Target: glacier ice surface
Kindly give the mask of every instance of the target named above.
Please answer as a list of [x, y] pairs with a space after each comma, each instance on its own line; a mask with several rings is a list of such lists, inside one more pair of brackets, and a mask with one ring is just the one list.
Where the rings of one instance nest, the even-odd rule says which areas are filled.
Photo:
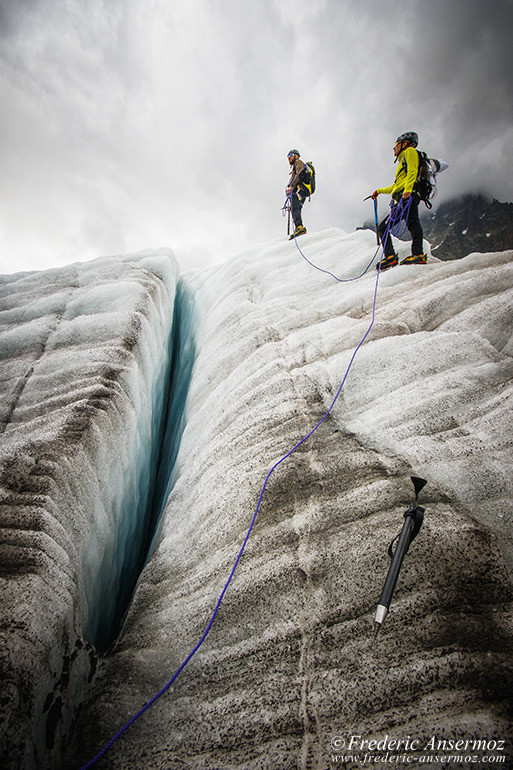
[[[378, 738], [391, 731], [422, 736], [447, 730], [478, 738], [482, 731], [504, 735], [508, 732], [507, 700], [512, 677], [507, 651], [512, 647], [511, 580], [503, 558], [512, 566], [511, 532], [513, 455], [511, 446], [513, 253], [507, 252], [396, 268], [380, 276], [376, 320], [328, 420], [271, 477], [249, 542], [208, 638], [171, 688], [102, 760], [110, 768], [138, 760], [155, 769], [182, 763], [204, 768], [325, 766], [330, 760], [330, 739], [342, 729]], [[88, 759], [164, 685], [201, 638], [246, 533], [266, 474], [327, 412], [356, 347], [368, 328], [376, 276], [373, 268], [358, 282], [342, 284], [306, 265], [293, 243], [278, 241], [253, 248], [218, 267], [181, 276], [194, 302], [195, 358], [186, 405], [184, 429], [154, 551], [143, 572], [121, 636], [108, 661], [103, 686], [76, 726], [83, 760]], [[386, 547], [399, 528], [411, 495], [411, 473], [429, 479], [422, 496], [427, 511], [424, 527], [409, 553], [378, 650], [372, 644], [374, 611], [388, 565]], [[300, 244], [310, 259], [347, 280], [363, 271], [374, 248], [372, 233], [331, 230], [302, 237]]]
[[[144, 716], [145, 729], [129, 731], [104, 760], [106, 767], [128, 764], [145, 752], [145, 766], [159, 768], [174, 759], [208, 767], [242, 766], [277, 767], [301, 761], [322, 763], [330, 737], [345, 724], [377, 733], [386, 728], [387, 712], [396, 725], [428, 725], [427, 730], [460, 722], [469, 731], [477, 713], [496, 730], [503, 725], [503, 697], [487, 704], [465, 684], [479, 676], [485, 690], [509, 678], [500, 652], [511, 644], [512, 631], [506, 608], [512, 590], [501, 557], [513, 563], [511, 532], [512, 256], [510, 252], [397, 268], [379, 276], [377, 315], [328, 421], [272, 477], [246, 551], [208, 639], [170, 693]], [[119, 641], [107, 657], [94, 699], [74, 731], [85, 762], [162, 686], [200, 638], [246, 532], [263, 480], [270, 467], [317, 424], [331, 403], [355, 349], [368, 328], [376, 276], [373, 268], [357, 282], [340, 283], [308, 266], [292, 243], [280, 240], [253, 248], [220, 266], [162, 279], [175, 296], [162, 317], [164, 300], [145, 312], [131, 313], [149, 276], [116, 279], [110, 288], [95, 286], [91, 276], [56, 273], [52, 292], [46, 292], [36, 276], [30, 302], [11, 301], [4, 341], [16, 373], [0, 411], [7, 435], [23, 444], [36, 430], [57, 442], [70, 405], [100, 399], [95, 372], [123, 351], [116, 383], [107, 383], [115, 413], [99, 414], [73, 458], [60, 451], [65, 470], [56, 480], [60, 489], [70, 477], [69, 500], [89, 500], [83, 516], [89, 527], [86, 539], [69, 518], [60, 537], [86, 547], [81, 569], [87, 586], [80, 616], [92, 634], [116, 609], [113, 597], [127, 561], [133, 565], [134, 528], [143, 511], [157, 530]], [[411, 494], [410, 473], [428, 478], [426, 523], [407, 564], [380, 653], [400, 673], [388, 684], [367, 640], [386, 565], [386, 549]], [[305, 236], [299, 243], [313, 262], [349, 280], [365, 268], [375, 247], [371, 233], [330, 230]], [[155, 276], [171, 268], [162, 255], [146, 255]], [[25, 395], [44, 388], [48, 414]], [[474, 646], [473, 622], [479, 622], [487, 656]], [[425, 700], [421, 718], [415, 711], [412, 692]], [[34, 462], [32, 454], [17, 457], [20, 470]], [[72, 481], [79, 466], [89, 491]], [[156, 465], [154, 489], [149, 489], [148, 466]], [[166, 426], [158, 423], [163, 406], [170, 416]], [[108, 268], [124, 276], [122, 259]]]
[[3, 575], [13, 578], [2, 583], [3, 644], [2, 672], [15, 699], [24, 691], [23, 719], [6, 706], [9, 761], [20, 766], [44, 765], [55, 746], [62, 742], [57, 730], [65, 730], [84, 697], [84, 686], [94, 664], [91, 642], [102, 651], [115, 637], [144, 561], [151, 534], [154, 479], [166, 428], [163, 419], [171, 357], [177, 267], [171, 252], [145, 252], [126, 257], [106, 258], [57, 270], [5, 276], [0, 280], [0, 429], [1, 439], [0, 504]]

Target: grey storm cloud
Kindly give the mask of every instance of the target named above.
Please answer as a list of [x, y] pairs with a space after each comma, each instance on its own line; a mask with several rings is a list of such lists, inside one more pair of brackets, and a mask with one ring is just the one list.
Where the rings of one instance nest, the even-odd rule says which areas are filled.
[[293, 145], [316, 164], [319, 189], [304, 215], [311, 230], [335, 226], [351, 231], [371, 213], [364, 197], [393, 178], [392, 142], [403, 130], [416, 130], [426, 151], [451, 163], [441, 180], [439, 200], [464, 192], [482, 190], [502, 200], [513, 200], [513, 110], [510, 42], [513, 4], [510, 0], [258, 0], [246, 4], [236, 0], [69, 0], [31, 0], [0, 4], [0, 272], [38, 268], [150, 247], [171, 246], [184, 269], [218, 262], [259, 242], [283, 236], [282, 207], [288, 168], [285, 155]]

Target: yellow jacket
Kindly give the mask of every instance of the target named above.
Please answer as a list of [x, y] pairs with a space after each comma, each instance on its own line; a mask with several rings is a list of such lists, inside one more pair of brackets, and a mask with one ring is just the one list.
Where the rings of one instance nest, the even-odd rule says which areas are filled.
[[395, 180], [393, 184], [387, 187], [377, 189], [377, 193], [391, 194], [392, 197], [399, 198], [405, 193], [411, 193], [417, 178], [419, 163], [419, 157], [416, 149], [410, 146], [398, 155], [397, 161], [398, 165], [395, 176]]

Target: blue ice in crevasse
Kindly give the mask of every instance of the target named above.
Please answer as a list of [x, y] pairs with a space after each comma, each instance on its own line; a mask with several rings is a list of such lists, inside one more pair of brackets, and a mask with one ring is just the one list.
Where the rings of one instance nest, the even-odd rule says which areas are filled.
[[137, 457], [133, 483], [127, 486], [121, 508], [123, 513], [119, 518], [119, 525], [111, 546], [105, 551], [89, 596], [89, 617], [83, 635], [102, 652], [115, 640], [127, 611], [140, 573], [150, 554], [155, 535], [167, 498], [175, 480], [173, 471], [185, 421], [185, 405], [196, 352], [194, 338], [194, 294], [181, 277], [177, 282], [172, 325], [165, 365], [156, 380], [151, 399], [153, 403], [151, 425], [138, 425], [139, 432], [146, 435], [145, 445], [150, 448], [150, 453], [140, 452]]

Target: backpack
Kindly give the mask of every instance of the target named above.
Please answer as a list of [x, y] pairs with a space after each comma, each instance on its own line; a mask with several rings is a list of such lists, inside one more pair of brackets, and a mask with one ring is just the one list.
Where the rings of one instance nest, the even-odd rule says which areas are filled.
[[424, 202], [427, 208], [432, 209], [431, 199], [435, 198], [437, 192], [436, 179], [437, 174], [448, 168], [448, 164], [443, 161], [429, 158], [425, 152], [417, 150], [419, 158], [419, 166], [417, 178], [414, 188], [415, 192], [419, 195], [420, 200]]
[[315, 168], [312, 162], [308, 161], [309, 162], [305, 162], [305, 166], [300, 176], [300, 180], [302, 184], [306, 190], [309, 197], [315, 192], [316, 188], [316, 175]]

